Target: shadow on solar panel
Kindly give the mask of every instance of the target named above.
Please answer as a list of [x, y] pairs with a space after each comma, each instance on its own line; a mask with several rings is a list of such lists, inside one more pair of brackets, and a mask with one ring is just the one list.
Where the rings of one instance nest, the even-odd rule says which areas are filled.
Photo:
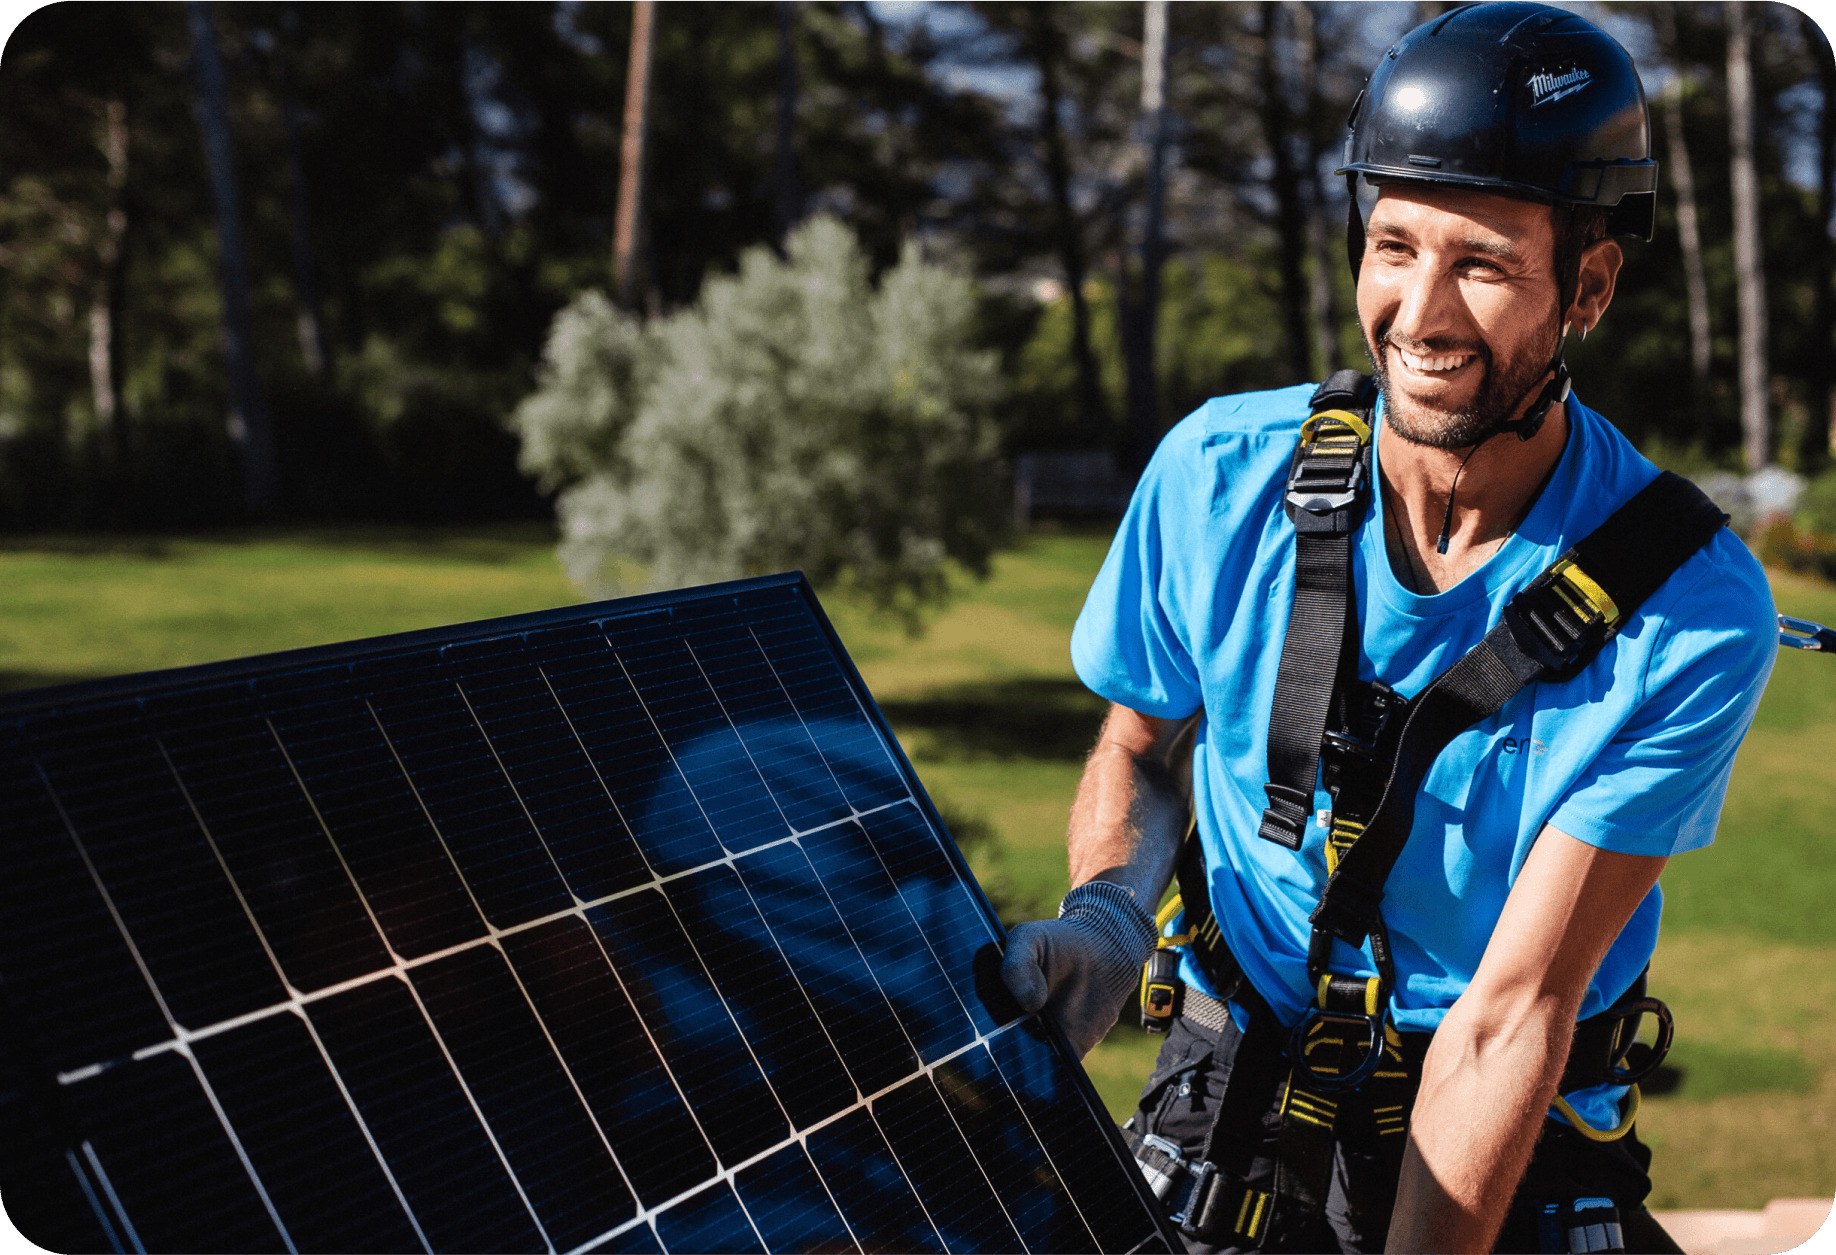
[[1044, 1251], [1166, 1249], [1169, 1238], [1087, 1082], [1056, 1039], [1007, 1003], [997, 978], [999, 926], [800, 576], [784, 576], [13, 696], [0, 703], [0, 993], [5, 997], [4, 1206], [19, 1231], [44, 1247], [72, 1251]]

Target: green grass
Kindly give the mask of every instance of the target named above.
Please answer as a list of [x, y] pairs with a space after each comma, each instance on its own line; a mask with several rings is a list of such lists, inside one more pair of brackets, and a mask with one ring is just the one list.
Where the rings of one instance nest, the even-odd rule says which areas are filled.
[[165, 538], [8, 538], [0, 543], [0, 688], [14, 689], [230, 658], [570, 604], [580, 600], [554, 561], [550, 527], [515, 527], [453, 531], [376, 529]]
[[[1674, 859], [1664, 875], [1666, 929], [1740, 930], [1760, 939], [1836, 947], [1836, 916], [1827, 897], [1833, 878], [1819, 872], [1828, 860], [1836, 824], [1836, 773], [1829, 768], [1829, 750], [1836, 745], [1836, 659], [1797, 650], [1781, 650], [1753, 727], [1741, 749], [1715, 845]], [[1836, 590], [1787, 573], [1773, 572], [1775, 598], [1782, 612], [1836, 624]]]
[[[1836, 1193], [1836, 914], [1826, 905], [1836, 886], [1836, 774], [1828, 766], [1836, 736], [1836, 659], [1785, 651], [1737, 763], [1717, 843], [1667, 867], [1665, 932], [1653, 964], [1652, 990], [1676, 1010], [1675, 1088], [1647, 1096], [1638, 1127], [1656, 1151], [1654, 1206], [1757, 1207], [1772, 1197]], [[394, 529], [125, 540], [50, 538], [0, 540], [0, 688], [192, 663], [569, 604], [579, 599], [555, 565], [546, 528], [430, 532]], [[1067, 887], [1064, 839], [1069, 802], [1104, 706], [1076, 683], [1067, 654], [1069, 631], [1108, 538], [1095, 530], [1035, 531], [1019, 550], [998, 555], [988, 583], [968, 583], [915, 641], [859, 604], [829, 598], [825, 606], [937, 803], [963, 837], [973, 865], [1011, 917], [1047, 914]], [[1112, 1112], [1129, 1111], [1159, 1041], [1123, 1023], [1085, 1062]], [[1836, 590], [1790, 575], [1775, 575], [1775, 594], [1785, 612], [1836, 623]]]

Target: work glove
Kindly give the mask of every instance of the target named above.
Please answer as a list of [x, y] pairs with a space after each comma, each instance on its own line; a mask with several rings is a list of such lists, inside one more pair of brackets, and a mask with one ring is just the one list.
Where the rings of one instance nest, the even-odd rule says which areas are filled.
[[1080, 1058], [1087, 1054], [1115, 1023], [1122, 1005], [1139, 984], [1141, 966], [1156, 947], [1157, 931], [1153, 919], [1127, 889], [1109, 882], [1092, 880], [1072, 890], [1061, 902], [1058, 920], [1021, 923], [1010, 930], [1001, 977], [1022, 1008], [1030, 1013], [1046, 1009]]

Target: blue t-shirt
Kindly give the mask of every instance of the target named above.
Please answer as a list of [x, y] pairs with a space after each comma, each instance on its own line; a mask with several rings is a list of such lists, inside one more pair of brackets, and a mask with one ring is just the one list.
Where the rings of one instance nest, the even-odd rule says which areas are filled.
[[[1422, 785], [1410, 838], [1388, 879], [1382, 910], [1394, 951], [1393, 1022], [1403, 1030], [1433, 1030], [1471, 980], [1517, 874], [1545, 823], [1601, 849], [1666, 856], [1711, 843], [1736, 750], [1751, 720], [1777, 649], [1775, 611], [1762, 569], [1739, 539], [1725, 528], [1651, 596], [1578, 677], [1526, 687], [1493, 716], [1459, 734], [1440, 754]], [[1312, 392], [1311, 386], [1213, 399], [1169, 432], [1145, 472], [1075, 626], [1070, 652], [1080, 679], [1100, 696], [1148, 715], [1177, 719], [1205, 711], [1193, 758], [1194, 803], [1215, 913], [1231, 951], [1284, 1024], [1298, 1021], [1313, 999], [1306, 972], [1310, 914], [1326, 879], [1323, 850], [1330, 797], [1322, 787], [1300, 852], [1257, 836], [1266, 797], [1268, 719], [1293, 596], [1294, 529], [1281, 508], [1284, 480]], [[1515, 533], [1481, 567], [1448, 591], [1420, 596], [1398, 583], [1386, 555], [1381, 494], [1374, 492], [1351, 551], [1360, 636], [1359, 673], [1412, 697], [1499, 623], [1506, 601], [1658, 473], [1614, 427], [1570, 396], [1568, 443], [1548, 482]], [[1655, 886], [1615, 942], [1590, 985], [1580, 1015], [1595, 1015], [1622, 994], [1650, 962], [1663, 898]], [[1333, 971], [1375, 975], [1370, 956], [1335, 940]], [[1588, 1102], [1583, 1118], [1612, 1120], [1608, 1103]], [[1189, 955], [1181, 976], [1209, 988]]]

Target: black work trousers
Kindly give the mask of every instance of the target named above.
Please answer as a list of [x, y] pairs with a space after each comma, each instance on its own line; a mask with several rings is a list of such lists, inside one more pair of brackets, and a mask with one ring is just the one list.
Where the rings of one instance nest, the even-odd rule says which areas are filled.
[[[1539, 1244], [1537, 1216], [1544, 1203], [1571, 1204], [1580, 1198], [1609, 1198], [1617, 1206], [1628, 1252], [1680, 1253], [1680, 1249], [1642, 1206], [1649, 1191], [1649, 1150], [1638, 1141], [1635, 1129], [1611, 1143], [1597, 1143], [1552, 1120], [1546, 1126], [1494, 1250], [1501, 1252], [1537, 1252], [1547, 1249]], [[1379, 1152], [1374, 1131], [1353, 1093], [1342, 1100], [1332, 1182], [1324, 1212], [1299, 1226], [1266, 1234], [1263, 1250], [1273, 1252], [1381, 1252], [1389, 1226], [1397, 1182], [1397, 1154]], [[1234, 1026], [1217, 1032], [1181, 1017], [1174, 1021], [1128, 1128], [1176, 1142], [1184, 1155], [1196, 1158], [1207, 1144], [1220, 1098], [1243, 1040]], [[1269, 1191], [1275, 1176], [1275, 1149], [1281, 1118], [1273, 1095], [1254, 1127], [1217, 1130], [1218, 1147], [1230, 1139], [1255, 1138], [1246, 1182]], [[1234, 1252], [1244, 1248], [1211, 1246], [1188, 1238], [1188, 1250], [1193, 1253]]]

